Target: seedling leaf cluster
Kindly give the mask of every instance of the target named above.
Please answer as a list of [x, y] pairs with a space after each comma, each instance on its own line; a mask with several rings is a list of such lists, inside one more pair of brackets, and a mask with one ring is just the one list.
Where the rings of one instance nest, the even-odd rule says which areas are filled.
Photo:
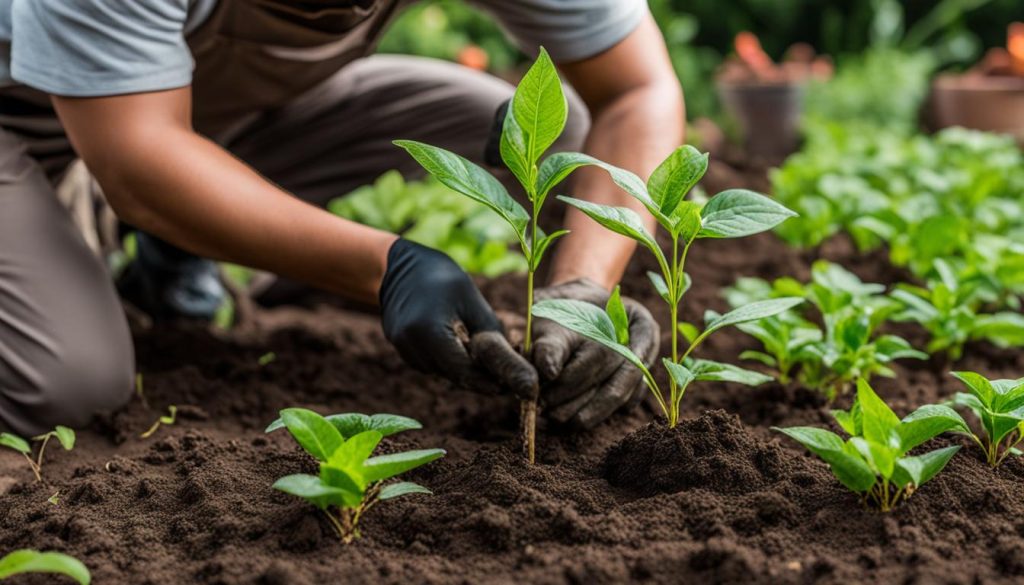
[[50, 440], [56, 438], [62, 447], [69, 452], [75, 447], [76, 435], [73, 429], [58, 425], [54, 430], [32, 438], [31, 441], [40, 445], [34, 457], [32, 445], [26, 439], [10, 433], [0, 433], [0, 446], [6, 447], [20, 453], [24, 456], [35, 476], [37, 481], [42, 481], [42, 469], [44, 453]]
[[865, 503], [885, 512], [906, 499], [941, 471], [960, 447], [952, 446], [910, 456], [910, 451], [944, 432], [961, 428], [963, 420], [953, 409], [942, 405], [925, 405], [901, 420], [877, 395], [866, 381], [858, 380], [856, 401], [850, 411], [836, 410], [833, 414], [837, 422], [849, 438], [845, 440], [831, 431], [813, 427], [774, 428], [800, 443], [828, 463], [833, 474], [845, 487], [860, 495]]
[[274, 483], [273, 488], [304, 499], [322, 511], [343, 542], [347, 544], [360, 537], [359, 522], [363, 515], [380, 501], [417, 493], [430, 494], [429, 489], [412, 482], [383, 483], [387, 480], [444, 456], [443, 449], [423, 449], [373, 456], [374, 452], [383, 438], [400, 432], [422, 428], [418, 422], [410, 418], [387, 414], [367, 415], [352, 413], [324, 416], [303, 408], [290, 408], [281, 411], [281, 417], [266, 428], [267, 433], [285, 428], [306, 452], [319, 463], [319, 475], [295, 474], [281, 478]]

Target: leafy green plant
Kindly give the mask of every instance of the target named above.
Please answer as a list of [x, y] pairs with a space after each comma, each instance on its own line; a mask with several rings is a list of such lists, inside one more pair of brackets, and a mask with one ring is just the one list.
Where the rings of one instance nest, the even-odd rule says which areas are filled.
[[979, 374], [972, 372], [953, 372], [953, 376], [960, 380], [968, 388], [968, 393], [956, 393], [953, 403], [968, 408], [978, 418], [983, 432], [980, 434], [973, 432], [964, 421], [961, 430], [975, 441], [984, 452], [988, 463], [993, 467], [997, 467], [1010, 455], [1021, 455], [1018, 445], [1024, 440], [1024, 378], [1013, 380], [989, 380]]
[[795, 370], [797, 382], [806, 387], [824, 393], [829, 400], [846, 391], [854, 380], [875, 376], [894, 377], [890, 364], [897, 359], [927, 359], [927, 354], [914, 349], [906, 340], [898, 336], [878, 333], [879, 328], [900, 309], [900, 303], [884, 295], [884, 285], [863, 282], [853, 274], [839, 266], [825, 261], [818, 261], [812, 266], [812, 281], [804, 285], [790, 278], [781, 278], [770, 284], [760, 279], [742, 279], [725, 293], [730, 305], [740, 307], [766, 298], [799, 296], [807, 299], [820, 315], [823, 328], [793, 311], [755, 322], [741, 325], [739, 329], [762, 342], [764, 351], [745, 351], [741, 357], [758, 361], [778, 370], [780, 378], [788, 379]]
[[469, 273], [493, 277], [512, 272], [526, 272], [526, 261], [522, 255], [508, 248], [517, 238], [505, 221], [486, 206], [469, 198], [452, 197], [452, 190], [431, 177], [423, 181], [406, 181], [398, 171], [392, 170], [382, 175], [371, 185], [367, 185], [328, 203], [328, 209], [336, 215], [383, 230], [401, 234], [405, 238], [446, 253]]
[[322, 511], [346, 545], [359, 537], [359, 522], [362, 516], [379, 501], [416, 493], [431, 493], [428, 489], [413, 482], [384, 483], [384, 481], [446, 455], [443, 449], [427, 449], [372, 456], [382, 438], [399, 432], [422, 428], [418, 422], [410, 418], [387, 414], [368, 415], [352, 413], [323, 416], [306, 409], [290, 408], [281, 411], [281, 417], [266, 428], [267, 434], [285, 427], [303, 449], [319, 462], [319, 475], [297, 474], [284, 477], [275, 482], [273, 488], [304, 499]]
[[934, 263], [938, 279], [929, 280], [926, 288], [903, 283], [897, 285], [891, 296], [903, 304], [903, 309], [892, 317], [895, 321], [916, 322], [929, 332], [931, 339], [926, 349], [929, 353], [946, 352], [951, 359], [959, 359], [967, 341], [985, 340], [1001, 347], [1024, 346], [1024, 317], [1020, 313], [1008, 311], [986, 314], [980, 312], [985, 298], [984, 282], [979, 279], [962, 278], [947, 261], [938, 258]]
[[[532, 307], [534, 303], [534, 275], [545, 253], [556, 240], [569, 232], [562, 229], [547, 235], [538, 225], [540, 212], [552, 189], [580, 167], [594, 165], [606, 169], [617, 182], [636, 177], [627, 172], [580, 153], [558, 152], [540, 160], [561, 134], [567, 122], [568, 106], [556, 68], [546, 51], [541, 47], [540, 55], [517, 87], [508, 108], [501, 135], [500, 152], [503, 161], [522, 187], [531, 207], [529, 212], [513, 199], [500, 181], [483, 168], [452, 152], [415, 141], [399, 140], [394, 143], [403, 148], [432, 175], [449, 188], [491, 208], [512, 227], [527, 263], [526, 322], [523, 353], [529, 353], [532, 340]], [[536, 402], [526, 401], [522, 404], [523, 434], [529, 461], [534, 462], [534, 434], [536, 414]]]
[[906, 499], [943, 469], [960, 447], [954, 446], [939, 449], [919, 455], [907, 455], [916, 447], [946, 431], [959, 429], [964, 421], [953, 409], [942, 405], [925, 405], [901, 420], [877, 395], [865, 380], [857, 380], [857, 400], [849, 411], [835, 410], [833, 414], [837, 422], [850, 438], [844, 440], [838, 435], [827, 430], [813, 427], [772, 428], [795, 440], [828, 463], [834, 476], [847, 488], [861, 495], [863, 501], [885, 512]]
[[0, 559], [0, 580], [4, 580], [15, 575], [33, 573], [43, 573], [63, 575], [72, 579], [81, 585], [89, 585], [91, 581], [91, 576], [86, 566], [76, 558], [58, 552], [43, 552], [27, 549], [12, 551]]
[[[679, 406], [687, 385], [695, 380], [723, 379], [719, 373], [727, 369], [734, 374], [738, 367], [691, 360], [691, 353], [713, 332], [725, 327], [770, 316], [785, 311], [802, 302], [799, 298], [772, 299], [737, 309], [725, 315], [710, 314], [703, 333], [693, 325], [679, 322], [679, 310], [683, 297], [692, 284], [685, 270], [685, 262], [691, 246], [698, 239], [743, 237], [771, 229], [794, 214], [788, 209], [760, 194], [740, 189], [722, 191], [703, 204], [685, 199], [707, 170], [708, 156], [687, 145], [677, 149], [655, 170], [646, 184], [637, 176], [622, 170], [612, 172], [612, 179], [621, 188], [641, 203], [667, 232], [671, 240], [671, 258], [667, 257], [638, 214], [630, 208], [601, 205], [565, 196], [558, 198], [575, 207], [607, 229], [634, 240], [654, 254], [662, 274], [648, 273], [653, 286], [669, 308], [672, 340], [670, 358], [663, 361], [670, 375], [670, 388], [667, 396], [660, 393], [648, 371], [644, 376], [672, 428], [679, 421]], [[536, 305], [534, 314], [557, 322], [583, 335], [609, 345], [608, 329], [594, 328], [595, 323], [605, 324], [599, 308], [596, 312], [565, 301], [552, 300]], [[763, 380], [761, 376], [730, 375], [740, 381]], [[680, 351], [679, 335], [684, 336], [689, 343], [685, 351]], [[634, 360], [617, 348], [610, 346], [635, 364]]]
[[59, 425], [52, 431], [32, 438], [33, 442], [39, 443], [39, 449], [34, 460], [32, 456], [32, 448], [28, 441], [16, 435], [8, 433], [0, 433], [0, 446], [9, 448], [22, 454], [26, 459], [38, 481], [43, 480], [41, 475], [44, 452], [50, 439], [56, 438], [64, 449], [68, 451], [73, 450], [76, 439], [76, 434], [72, 429]]

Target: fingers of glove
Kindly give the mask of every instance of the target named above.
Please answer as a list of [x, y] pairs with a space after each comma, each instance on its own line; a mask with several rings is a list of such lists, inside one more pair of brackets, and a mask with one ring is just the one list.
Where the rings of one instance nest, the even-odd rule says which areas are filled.
[[606, 380], [619, 368], [625, 363], [625, 359], [601, 345], [593, 342], [585, 342], [573, 354], [556, 380], [544, 387], [544, 400], [546, 404], [558, 405], [572, 399], [586, 391], [599, 385]]
[[563, 425], [569, 422], [576, 413], [595, 396], [599, 388], [591, 388], [579, 396], [565, 403], [554, 408], [545, 408], [544, 413], [547, 418], [555, 422]]
[[638, 369], [630, 364], [625, 364], [609, 378], [605, 385], [596, 392], [593, 398], [584, 405], [569, 419], [568, 423], [576, 428], [587, 429], [592, 428], [609, 417], [616, 411], [628, 404], [634, 395], [642, 391], [642, 375]]
[[427, 323], [420, 326], [412, 326], [396, 346], [405, 360], [419, 370], [441, 375], [463, 389], [486, 394], [498, 394], [501, 390], [497, 383], [484, 371], [477, 367], [468, 349], [456, 332], [458, 323], [450, 327], [438, 323]]
[[502, 388], [523, 400], [535, 400], [538, 394], [539, 382], [537, 371], [529, 361], [515, 351], [500, 332], [486, 331], [474, 334], [470, 341], [470, 352], [475, 366], [492, 376]]
[[543, 379], [549, 381], [557, 379], [573, 353], [584, 341], [582, 337], [550, 321], [538, 320], [535, 330], [536, 335], [533, 341], [532, 354], [532, 360]]
[[466, 274], [464, 282], [460, 286], [459, 302], [456, 311], [457, 317], [464, 323], [466, 328], [471, 335], [475, 333], [484, 331], [503, 332], [504, 330], [501, 322], [472, 280]]

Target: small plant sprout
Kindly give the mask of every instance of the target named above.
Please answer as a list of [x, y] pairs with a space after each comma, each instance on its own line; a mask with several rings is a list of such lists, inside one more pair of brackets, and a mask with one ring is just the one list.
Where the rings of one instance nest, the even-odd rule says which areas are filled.
[[1013, 380], [989, 380], [979, 374], [972, 372], [953, 372], [953, 376], [960, 380], [968, 388], [968, 393], [957, 393], [953, 403], [970, 409], [979, 420], [983, 432], [981, 435], [974, 433], [965, 422], [961, 430], [979, 445], [985, 454], [987, 462], [993, 467], [999, 467], [1010, 454], [1019, 456], [1023, 453], [1017, 448], [1024, 439], [1024, 378]]
[[[556, 240], [569, 232], [563, 229], [547, 235], [537, 224], [541, 210], [551, 190], [578, 168], [589, 165], [599, 166], [612, 174], [613, 178], [624, 176], [625, 172], [584, 154], [571, 152], [555, 153], [541, 161], [542, 157], [562, 133], [567, 122], [568, 106], [556, 68], [546, 51], [542, 47], [539, 57], [527, 72], [516, 89], [504, 120], [500, 143], [500, 154], [505, 164], [522, 186], [531, 207], [529, 212], [513, 199], [500, 181], [483, 168], [452, 152], [433, 146], [409, 140], [399, 140], [394, 143], [405, 149], [424, 169], [449, 188], [489, 207], [511, 225], [527, 262], [526, 327], [523, 345], [523, 352], [529, 355], [532, 339], [532, 312], [534, 293], [534, 275], [545, 253]], [[530, 462], [534, 461], [534, 434], [537, 406], [535, 401], [523, 401], [522, 412], [524, 445]]]
[[[677, 149], [655, 170], [646, 185], [639, 177], [621, 169], [612, 172], [612, 179], [621, 188], [642, 203], [672, 239], [670, 257], [666, 257], [638, 214], [629, 208], [606, 206], [564, 196], [558, 197], [612, 231], [631, 239], [653, 252], [662, 274], [650, 272], [648, 276], [659, 295], [668, 305], [671, 325], [671, 355], [664, 362], [670, 374], [669, 396], [656, 396], [672, 428], [678, 421], [679, 403], [686, 386], [694, 380], [725, 380], [749, 383], [757, 380], [763, 383], [764, 377], [733, 367], [692, 360], [691, 353], [713, 332], [724, 327], [767, 317], [785, 311], [802, 302], [801, 298], [781, 298], [768, 300], [737, 309], [725, 315], [708, 314], [704, 331], [700, 332], [695, 325], [679, 322], [680, 303], [692, 283], [685, 271], [686, 258], [693, 243], [699, 239], [744, 237], [769, 230], [796, 213], [760, 194], [740, 189], [723, 191], [702, 204], [684, 199], [708, 169], [708, 156], [688, 145]], [[601, 313], [588, 310], [581, 314], [578, 307], [566, 305], [564, 312], [556, 305], [562, 301], [551, 300], [534, 315], [549, 318], [571, 329], [562, 319], [575, 314], [591, 318]], [[680, 333], [689, 343], [685, 350], [681, 350], [679, 340]]]
[[32, 448], [28, 441], [16, 435], [8, 433], [0, 433], [0, 446], [9, 448], [22, 454], [29, 464], [37, 480], [42, 481], [41, 473], [44, 453], [49, 440], [56, 437], [63, 448], [68, 451], [73, 450], [76, 439], [76, 434], [72, 429], [59, 425], [52, 431], [32, 438], [33, 442], [39, 443], [39, 448], [34, 460], [32, 454]]
[[755, 303], [743, 309], [710, 319], [704, 331], [697, 334], [683, 357], [683, 364], [667, 358], [662, 360], [672, 382], [669, 394], [665, 395], [642, 359], [630, 350], [628, 322], [617, 286], [610, 297], [604, 310], [590, 303], [568, 299], [545, 300], [537, 303], [534, 308], [535, 317], [550, 319], [569, 329], [614, 351], [639, 368], [647, 385], [662, 411], [670, 428], [675, 427], [679, 420], [681, 400], [690, 383], [697, 381], [733, 382], [754, 386], [770, 381], [771, 377], [727, 364], [691, 358], [689, 353], [714, 331], [751, 319], [757, 319], [778, 310], [779, 306], [791, 307], [802, 300], [795, 299]]
[[377, 456], [371, 455], [383, 438], [403, 431], [422, 428], [418, 422], [409, 418], [387, 414], [366, 415], [354, 413], [323, 416], [306, 409], [291, 408], [281, 411], [281, 418], [267, 426], [266, 433], [285, 427], [304, 450], [319, 462], [319, 475], [297, 474], [281, 478], [272, 486], [278, 490], [305, 499], [323, 512], [343, 542], [347, 545], [360, 536], [359, 523], [362, 516], [379, 501], [416, 493], [429, 494], [429, 489], [412, 482], [382, 483], [386, 480], [435, 460], [446, 454], [442, 449], [416, 450]]
[[58, 552], [42, 552], [34, 550], [24, 549], [11, 552], [0, 559], [0, 582], [16, 575], [35, 573], [45, 573], [65, 576], [82, 585], [89, 585], [91, 581], [91, 576], [86, 566], [76, 558]]
[[136, 395], [140, 400], [143, 406], [147, 410], [149, 410], [149, 404], [145, 394], [144, 387], [144, 383], [143, 374], [140, 372], [136, 373], [135, 380], [135, 391]]
[[175, 425], [178, 409], [176, 405], [170, 405], [168, 408], [168, 414], [160, 417], [152, 425], [149, 429], [140, 435], [140, 438], [147, 439], [157, 432], [158, 429], [162, 426]]
[[257, 361], [259, 366], [264, 367], [275, 361], [277, 356], [275, 352], [267, 352], [259, 357]]
[[877, 395], [866, 381], [862, 379], [857, 382], [857, 397], [850, 411], [835, 410], [833, 414], [838, 424], [851, 437], [846, 440], [828, 430], [812, 427], [773, 428], [795, 440], [828, 463], [834, 475], [844, 486], [860, 495], [865, 503], [886, 512], [908, 497], [942, 470], [961, 446], [948, 447], [913, 456], [907, 454], [914, 448], [946, 431], [959, 430], [964, 421], [953, 409], [943, 405], [925, 405], [901, 420]]

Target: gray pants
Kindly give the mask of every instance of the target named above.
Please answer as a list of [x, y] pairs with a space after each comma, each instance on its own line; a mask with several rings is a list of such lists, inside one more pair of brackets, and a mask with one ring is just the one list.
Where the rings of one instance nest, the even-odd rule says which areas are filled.
[[[135, 360], [130, 335], [115, 290], [103, 265], [90, 251], [57, 199], [53, 187], [75, 156], [51, 110], [37, 99], [0, 99], [0, 429], [28, 435], [40, 433], [56, 424], [82, 425], [96, 412], [115, 409], [131, 397]], [[386, 170], [397, 168], [409, 177], [422, 174], [417, 165], [390, 141], [400, 138], [420, 140], [452, 150], [481, 163], [496, 109], [511, 96], [512, 86], [496, 78], [444, 62], [411, 57], [376, 56], [355, 63], [285, 107], [259, 115], [215, 139], [270, 180], [300, 198], [321, 205], [375, 179]], [[570, 123], [557, 148], [579, 150], [589, 126], [584, 108], [570, 92]]]

